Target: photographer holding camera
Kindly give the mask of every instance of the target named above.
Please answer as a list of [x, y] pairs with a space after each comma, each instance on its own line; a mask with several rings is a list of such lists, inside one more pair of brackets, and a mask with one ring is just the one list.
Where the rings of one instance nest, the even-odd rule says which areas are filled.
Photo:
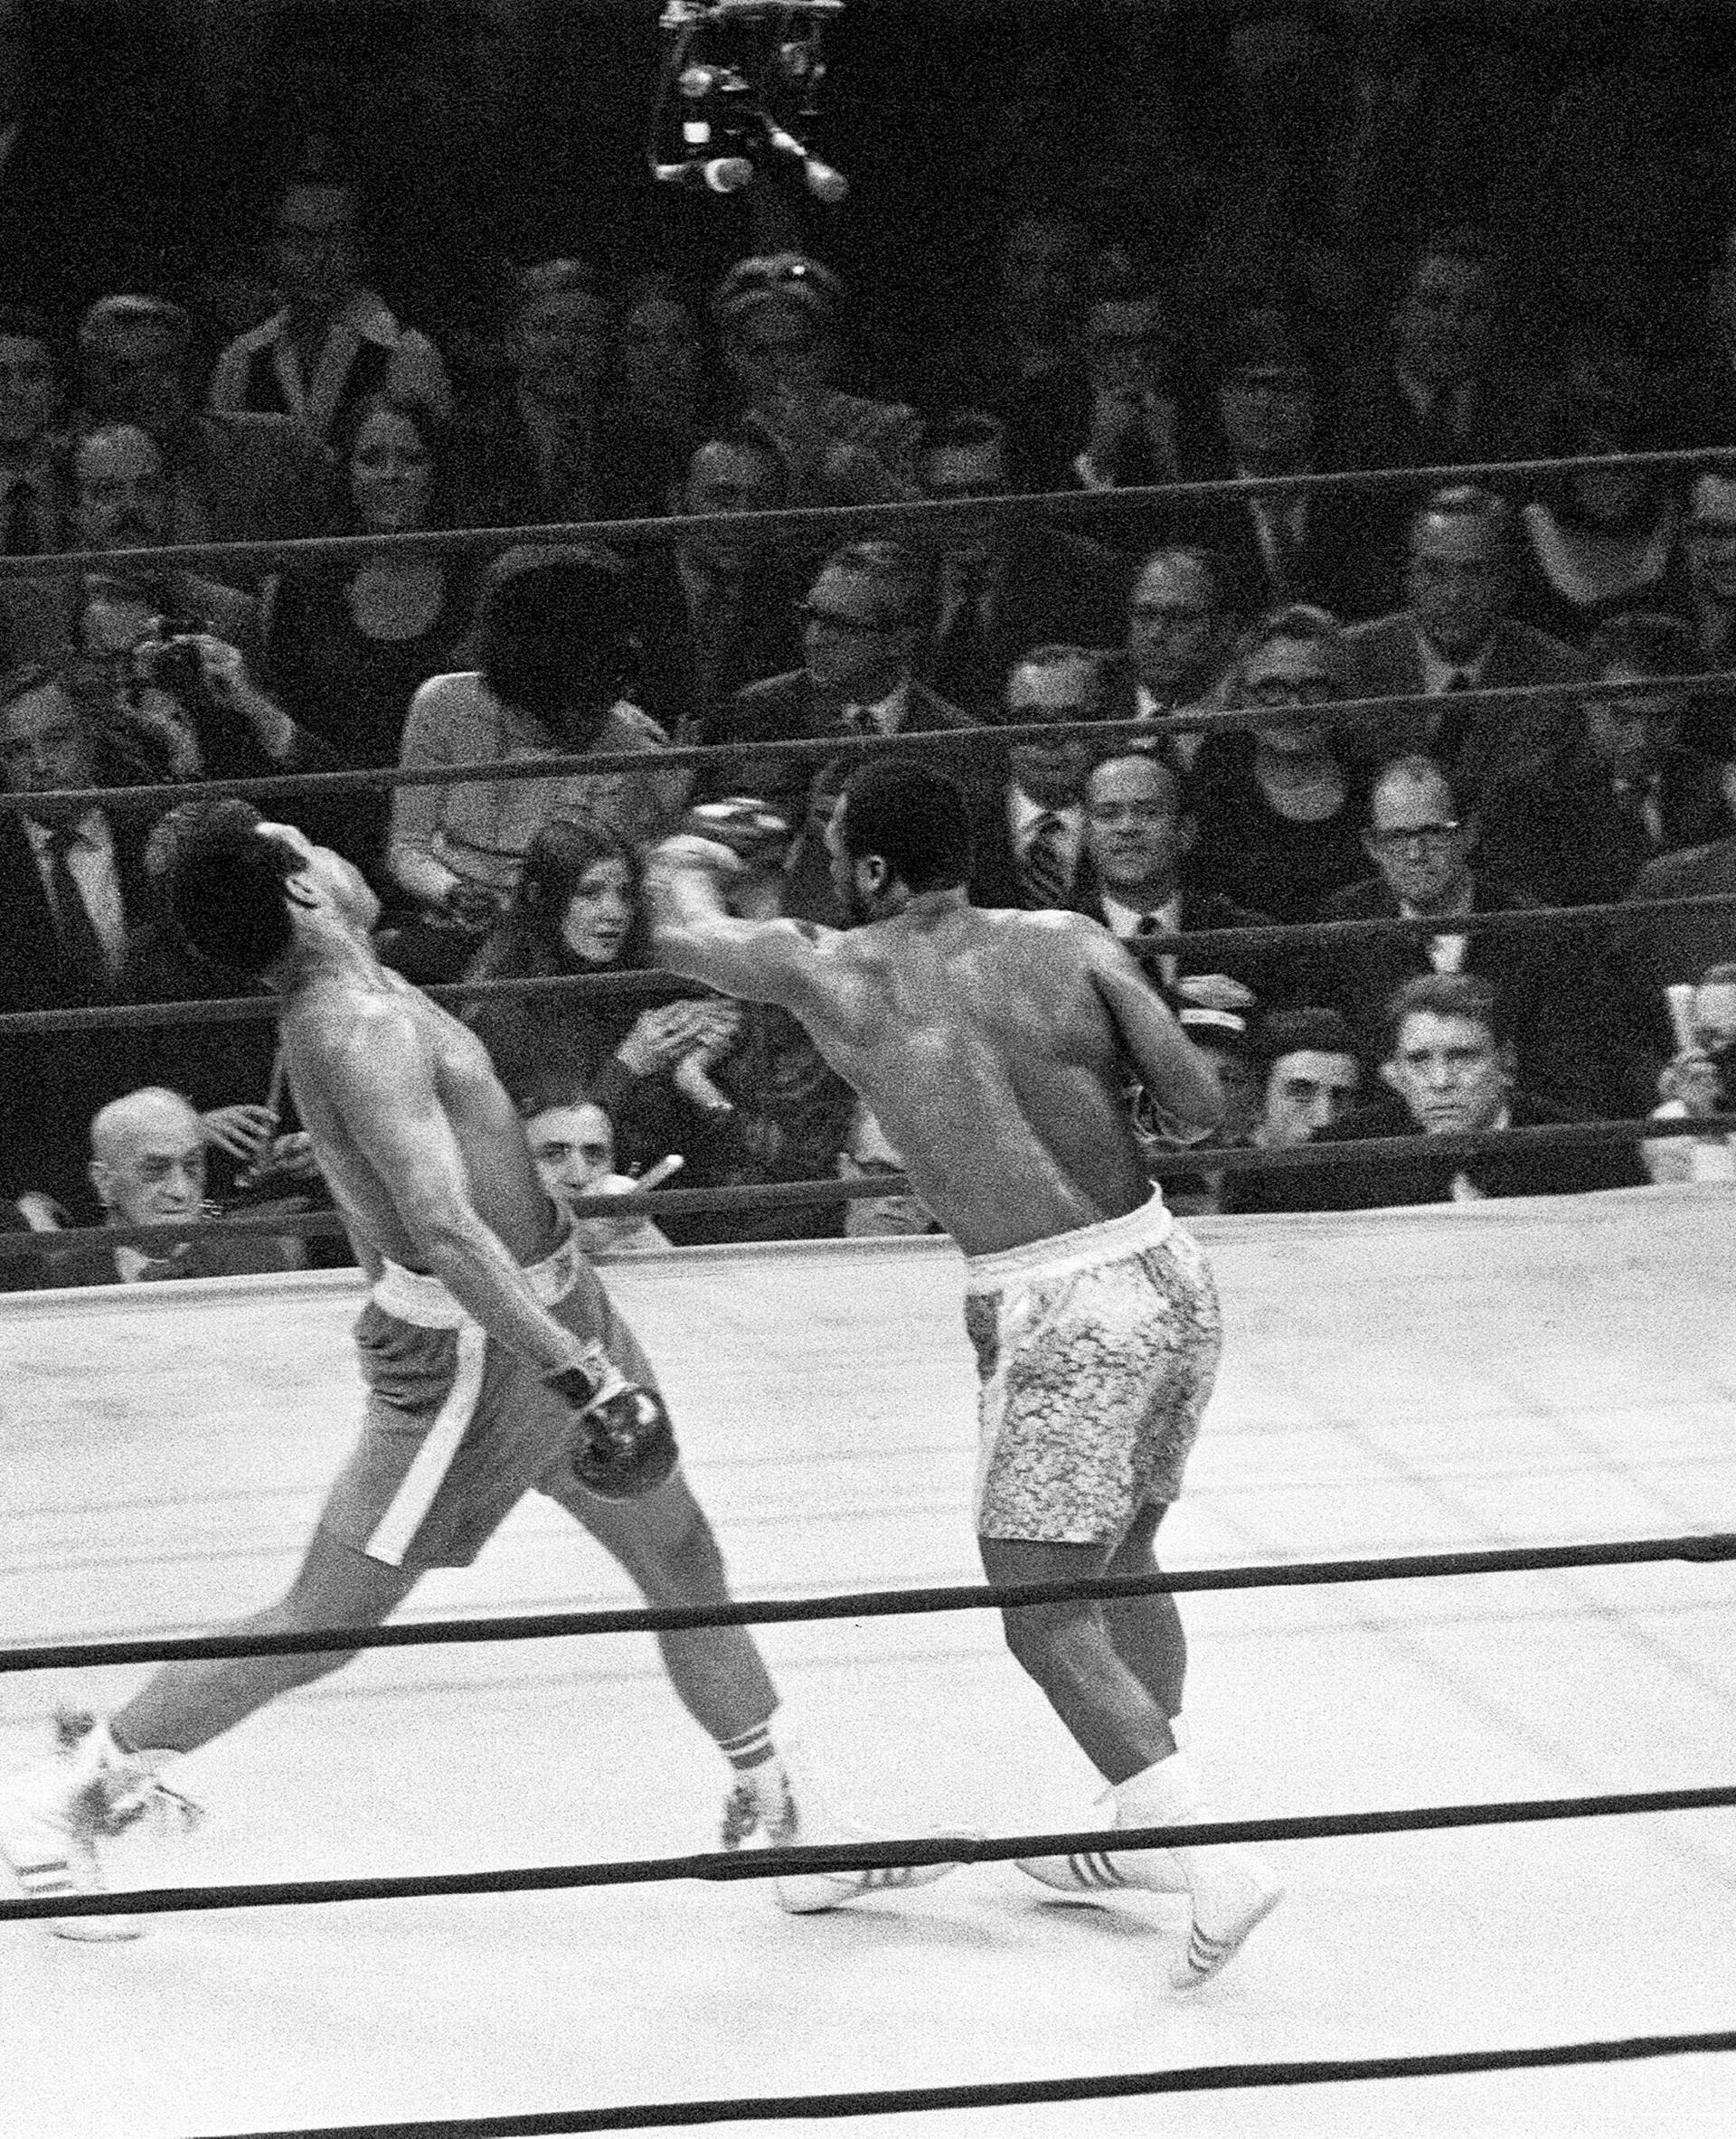
[[[1651, 1117], [1658, 1120], [1703, 1119], [1736, 1113], [1736, 962], [1708, 967], [1696, 986], [1682, 989], [1685, 1000], [1678, 1028], [1683, 1043], [1659, 1077], [1661, 1102]], [[1648, 1141], [1640, 1147], [1647, 1173], [1654, 1183], [1736, 1183], [1736, 1137], [1726, 1131]]]

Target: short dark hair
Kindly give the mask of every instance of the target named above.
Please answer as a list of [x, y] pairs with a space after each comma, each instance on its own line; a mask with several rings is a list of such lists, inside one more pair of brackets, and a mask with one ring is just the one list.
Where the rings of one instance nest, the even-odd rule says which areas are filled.
[[504, 703], [558, 728], [571, 708], [590, 691], [598, 694], [617, 687], [626, 674], [628, 659], [628, 630], [621, 568], [601, 552], [578, 548], [525, 547], [497, 559], [487, 576], [475, 627], [480, 671], [487, 686]]
[[0, 304], [0, 337], [35, 341], [40, 344], [57, 370], [60, 363], [60, 348], [58, 335], [46, 315], [31, 306], [12, 303]]
[[1178, 820], [1194, 815], [1196, 797], [1194, 784], [1187, 767], [1165, 739], [1143, 740], [1135, 736], [1119, 738], [1099, 748], [1086, 769], [1082, 785], [1089, 809], [1090, 783], [1097, 772], [1108, 765], [1127, 761], [1147, 764], [1158, 771], [1168, 780], [1175, 801], [1175, 815]]
[[85, 352], [108, 326], [127, 329], [147, 325], [165, 327], [175, 336], [180, 359], [186, 360], [194, 341], [191, 316], [177, 302], [151, 294], [120, 293], [100, 297], [81, 316], [76, 335], [80, 351]]
[[1269, 1012], [1260, 1024], [1258, 1039], [1260, 1060], [1268, 1071], [1288, 1055], [1305, 1051], [1360, 1057], [1355, 1038], [1345, 1018], [1337, 1010], [1313, 1004]]
[[1408, 542], [1413, 542], [1423, 519], [1443, 517], [1481, 523], [1493, 528], [1505, 552], [1511, 553], [1514, 539], [1511, 510], [1505, 499], [1495, 491], [1478, 483], [1441, 485], [1426, 494], [1413, 512], [1408, 527]]
[[1482, 1024], [1495, 1047], [1505, 1047], [1510, 1040], [1510, 1031], [1495, 989], [1485, 978], [1474, 974], [1429, 972], [1414, 976], [1396, 989], [1385, 1005], [1382, 1021], [1383, 1054], [1388, 1060], [1394, 1054], [1403, 1020], [1414, 1013], [1462, 1017]]
[[907, 545], [889, 539], [855, 540], [833, 550], [824, 560], [820, 570], [841, 570], [857, 573], [873, 581], [880, 594], [894, 607], [901, 627], [920, 622], [929, 589], [929, 574], [923, 560]]
[[964, 886], [971, 872], [974, 844], [967, 798], [958, 780], [913, 760], [893, 758], [865, 763], [847, 777], [839, 792], [844, 805], [839, 830], [845, 852], [854, 860], [877, 854], [885, 861], [893, 877], [913, 893]]
[[165, 861], [169, 914], [181, 936], [198, 957], [221, 969], [256, 979], [283, 957], [292, 944], [293, 931], [285, 885], [306, 867], [305, 859], [282, 839], [261, 836], [259, 811], [243, 799], [227, 796], [192, 810], [173, 843]]

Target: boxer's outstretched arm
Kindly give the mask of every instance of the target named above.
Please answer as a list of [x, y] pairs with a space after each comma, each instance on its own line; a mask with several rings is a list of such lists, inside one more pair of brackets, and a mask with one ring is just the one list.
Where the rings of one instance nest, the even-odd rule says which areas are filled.
[[434, 1086], [433, 1074], [411, 1021], [393, 1004], [361, 1010], [344, 1033], [326, 1044], [313, 1070], [351, 1142], [382, 1181], [421, 1261], [490, 1335], [545, 1373], [580, 1364], [586, 1347], [536, 1299], [517, 1263], [472, 1206], [463, 1157]]
[[1146, 1088], [1147, 1097], [1178, 1142], [1194, 1143], [1208, 1138], [1222, 1121], [1223, 1098], [1215, 1070], [1207, 1057], [1193, 1045], [1172, 1012], [1137, 963], [1107, 929], [1092, 929], [1093, 975], [1100, 995]]
[[817, 978], [823, 946], [835, 932], [784, 918], [748, 921], [728, 912], [721, 886], [742, 869], [733, 851], [717, 843], [683, 834], [655, 846], [646, 857], [642, 885], [651, 919], [652, 947], [658, 964], [670, 972], [705, 983], [732, 997], [797, 1008]]

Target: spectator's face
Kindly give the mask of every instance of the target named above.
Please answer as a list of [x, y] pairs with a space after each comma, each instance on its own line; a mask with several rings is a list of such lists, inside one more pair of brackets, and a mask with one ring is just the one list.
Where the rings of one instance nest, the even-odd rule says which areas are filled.
[[[765, 454], [731, 443], [713, 441], [701, 447], [691, 462], [681, 504], [686, 513], [738, 514], [772, 509], [780, 503], [779, 483], [774, 466]], [[738, 532], [722, 528], [684, 535], [681, 547], [695, 561], [718, 572], [741, 571], [765, 548], [765, 538], [744, 528]]]
[[[1238, 696], [1243, 705], [1270, 709], [1306, 708], [1331, 702], [1344, 695], [1328, 651], [1318, 640], [1272, 638], [1256, 646], [1245, 660]], [[1257, 733], [1261, 749], [1282, 756], [1311, 756], [1330, 746], [1330, 729], [1319, 720], [1305, 718], [1263, 723]]]
[[1150, 758], [1132, 757], [1107, 760], [1091, 770], [1086, 788], [1086, 844], [1102, 887], [1128, 904], [1148, 903], [1166, 898], [1174, 888], [1177, 869], [1193, 844], [1194, 820], [1179, 814], [1175, 779], [1161, 763]]
[[346, 187], [308, 184], [289, 189], [279, 206], [275, 235], [278, 273], [284, 294], [292, 305], [320, 310], [336, 310], [360, 287], [361, 261], [354, 200]]
[[590, 401], [607, 360], [609, 319], [601, 299], [580, 289], [549, 293], [532, 299], [516, 316], [509, 339], [509, 356], [521, 384], [532, 396], [553, 404]]
[[1588, 739], [1594, 754], [1615, 776], [1639, 777], [1651, 771], [1678, 738], [1681, 722], [1676, 704], [1671, 694], [1652, 689], [1642, 673], [1624, 664], [1614, 664], [1599, 671], [1599, 681], [1623, 685], [1621, 695], [1586, 700], [1583, 711]]
[[1489, 355], [1495, 322], [1495, 287], [1489, 270], [1480, 263], [1442, 256], [1429, 256], [1420, 263], [1394, 320], [1401, 360], [1406, 369], [1432, 386], [1452, 388], [1472, 380], [1482, 371]]
[[174, 434], [188, 415], [188, 401], [184, 375], [184, 357], [180, 339], [170, 322], [146, 319], [129, 323], [107, 323], [96, 328], [81, 348], [84, 395], [90, 413], [98, 419], [136, 421], [161, 439]]
[[1382, 1071], [1388, 1084], [1399, 1093], [1423, 1134], [1476, 1133], [1494, 1126], [1506, 1102], [1512, 1081], [1511, 1064], [1483, 1022], [1476, 1017], [1417, 1011], [1401, 1020], [1392, 1053]]
[[93, 1161], [90, 1170], [93, 1185], [113, 1222], [130, 1225], [191, 1222], [200, 1217], [206, 1184], [206, 1155], [201, 1124], [192, 1109], [174, 1110], [165, 1105], [144, 1113], [120, 1135], [106, 1157]]
[[[979, 445], [938, 448], [923, 457], [922, 486], [929, 498], [956, 500], [1005, 495], [1010, 489], [1004, 449], [997, 442]], [[958, 513], [939, 524], [939, 536], [943, 560], [965, 570], [986, 570], [997, 551], [1002, 537], [995, 517], [989, 514]]]
[[1694, 591], [1703, 598], [1721, 605], [1736, 605], [1736, 480], [1706, 476], [1694, 484], [1687, 543], [1690, 577]]
[[872, 704], [886, 695], [908, 668], [910, 632], [887, 589], [869, 574], [834, 565], [824, 570], [811, 589], [803, 610], [803, 646], [806, 669], [816, 690], [840, 701]]
[[426, 527], [433, 481], [433, 459], [419, 428], [409, 417], [385, 408], [370, 414], [356, 432], [348, 462], [351, 495], [363, 527], [370, 532], [401, 532]]
[[1424, 633], [1445, 657], [1455, 661], [1470, 660], [1483, 648], [1500, 617], [1509, 591], [1505, 535], [1492, 518], [1471, 514], [1428, 514], [1419, 517], [1411, 532], [1406, 586], [1409, 606]]
[[[14, 792], [34, 796], [94, 785], [95, 752], [93, 733], [58, 683], [45, 683], [24, 694], [0, 713], [0, 756], [8, 787]], [[28, 812], [38, 823], [52, 824], [80, 815], [80, 808], [48, 806]]]
[[[1079, 721], [1091, 719], [1095, 707], [1093, 674], [1085, 664], [1068, 663], [1041, 667], [1015, 666], [1006, 687], [1006, 717], [1013, 725]], [[1086, 738], [1075, 738], [1012, 745], [1007, 757], [1012, 778], [1030, 798], [1046, 809], [1060, 810], [1078, 802], [1093, 749]]]
[[616, 368], [629, 394], [654, 404], [664, 402], [675, 391], [689, 391], [698, 383], [701, 365], [700, 344], [693, 316], [677, 299], [662, 296], [645, 298], [623, 317], [616, 345]]
[[1218, 400], [1221, 420], [1232, 456], [1239, 464], [1258, 469], [1300, 466], [1309, 456], [1316, 408], [1311, 382], [1304, 371], [1264, 366], [1231, 373], [1220, 387]]
[[1014, 331], [1037, 341], [1066, 341], [1077, 331], [1087, 296], [1087, 241], [1083, 232], [1069, 222], [1035, 218], [1020, 222], [1010, 234], [1001, 257], [1001, 282], [1004, 311]]
[[1088, 356], [1094, 384], [1107, 392], [1166, 397], [1169, 391], [1169, 344], [1153, 304], [1104, 300], [1092, 306], [1088, 316], [1087, 337]]
[[751, 405], [770, 401], [786, 392], [807, 397], [821, 391], [828, 382], [830, 341], [807, 304], [761, 301], [740, 314], [729, 327], [724, 350], [730, 367]]
[[74, 464], [80, 539], [89, 549], [113, 551], [159, 544], [167, 539], [170, 501], [161, 450], [145, 430], [128, 426], [93, 435], [79, 447]]
[[1287, 1148], [1305, 1143], [1312, 1134], [1332, 1128], [1354, 1107], [1362, 1073], [1354, 1055], [1303, 1049], [1279, 1058], [1268, 1072], [1260, 1140], [1266, 1148]]
[[1159, 558], [1146, 564], [1136, 581], [1129, 607], [1128, 650], [1137, 678], [1160, 701], [1168, 702], [1198, 676], [1213, 644], [1216, 621], [1208, 575], [1197, 563], [1184, 558]]
[[1470, 889], [1469, 858], [1474, 839], [1468, 825], [1459, 821], [1449, 793], [1442, 783], [1394, 775], [1377, 783], [1371, 798], [1369, 825], [1363, 845], [1396, 898], [1422, 913], [1439, 911], [1458, 903]]
[[573, 1107], [547, 1108], [528, 1119], [526, 1129], [532, 1155], [545, 1190], [561, 1206], [587, 1192], [594, 1184], [614, 1172], [614, 1135], [608, 1116], [597, 1106], [588, 1103]]
[[633, 914], [632, 885], [627, 862], [614, 859], [599, 859], [586, 868], [571, 897], [561, 924], [561, 938], [565, 950], [580, 964], [599, 966], [609, 965], [619, 959]]
[[52, 362], [46, 345], [31, 337], [0, 334], [0, 448], [15, 451], [33, 446], [50, 428], [54, 416], [56, 384]]
[[1224, 1146], [1250, 1144], [1260, 1119], [1261, 1108], [1261, 1083], [1256, 1066], [1240, 1047], [1218, 1045], [1207, 1032], [1194, 1031], [1188, 1036], [1212, 1063], [1216, 1073], [1224, 1103], [1223, 1118], [1211, 1141]]

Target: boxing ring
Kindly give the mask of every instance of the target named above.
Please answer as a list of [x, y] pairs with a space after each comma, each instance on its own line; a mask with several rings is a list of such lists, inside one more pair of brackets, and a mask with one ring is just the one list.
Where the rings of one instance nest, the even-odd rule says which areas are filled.
[[[515, 1622], [630, 1604], [615, 1567], [549, 1503], [524, 1503], [472, 1568], [429, 1576], [401, 1622], [522, 1635], [384, 1645], [189, 1758], [176, 1776], [211, 1812], [166, 1874], [188, 1889], [137, 1945], [74, 1946], [0, 1921], [0, 2129], [34, 2139], [191, 2139], [221, 2134], [569, 2132], [735, 2120], [750, 2130], [1051, 2135], [1148, 2132], [1165, 2111], [1130, 2084], [1188, 2086], [1169, 2128], [1192, 2134], [1723, 2132], [1730, 2068], [1711, 2051], [1736, 2040], [1736, 1832], [1725, 1809], [1736, 1720], [1728, 1565], [1678, 1555], [1736, 1530], [1736, 1371], [1729, 1314], [1729, 1192], [1683, 1187], [1324, 1217], [1198, 1220], [1226, 1303], [1226, 1363], [1183, 1499], [1164, 1530], [1167, 1569], [1223, 1570], [1632, 1541], [1656, 1561], [1201, 1590], [1188, 1597], [1190, 1725], [1224, 1819], [1283, 1821], [1672, 1793], [1706, 1806], [1269, 1842], [1289, 1898], [1223, 1979], [1190, 1995], [1164, 1987], [1185, 1904], [1159, 1895], [1069, 1905], [988, 1856], [933, 1887], [791, 1919], [758, 1880], [707, 1873], [722, 1769], [674, 1701], [645, 1632], [526, 1638]], [[15, 1296], [0, 1314], [0, 1402], [8, 1473], [0, 1596], [11, 1653], [176, 1637], [250, 1607], [285, 1581], [360, 1406], [347, 1333], [360, 1279], [337, 1273]], [[608, 1279], [660, 1365], [696, 1487], [726, 1547], [737, 1597], [771, 1607], [978, 1583], [968, 1522], [975, 1384], [958, 1314], [964, 1266], [948, 1241], [911, 1239], [678, 1250], [613, 1263]], [[866, 1613], [768, 1625], [765, 1649], [809, 1760], [840, 1806], [901, 1836], [962, 1824], [986, 1841], [1090, 1827], [1096, 1776], [1004, 1648], [993, 1611]], [[29, 1757], [56, 1697], [111, 1704], [142, 1667], [88, 1664], [0, 1674], [0, 1761]], [[1595, 2044], [1617, 2061], [1454, 2073], [1454, 2060]], [[636, 1880], [539, 1887], [538, 1870], [637, 1865]], [[1061, 2080], [1105, 2091], [1074, 2102], [1016, 2098]], [[321, 1899], [230, 1907], [290, 1882]], [[888, 2090], [918, 2090], [927, 2106], [873, 2111]], [[1391, 2076], [1304, 2085], [1401, 2059]]]

